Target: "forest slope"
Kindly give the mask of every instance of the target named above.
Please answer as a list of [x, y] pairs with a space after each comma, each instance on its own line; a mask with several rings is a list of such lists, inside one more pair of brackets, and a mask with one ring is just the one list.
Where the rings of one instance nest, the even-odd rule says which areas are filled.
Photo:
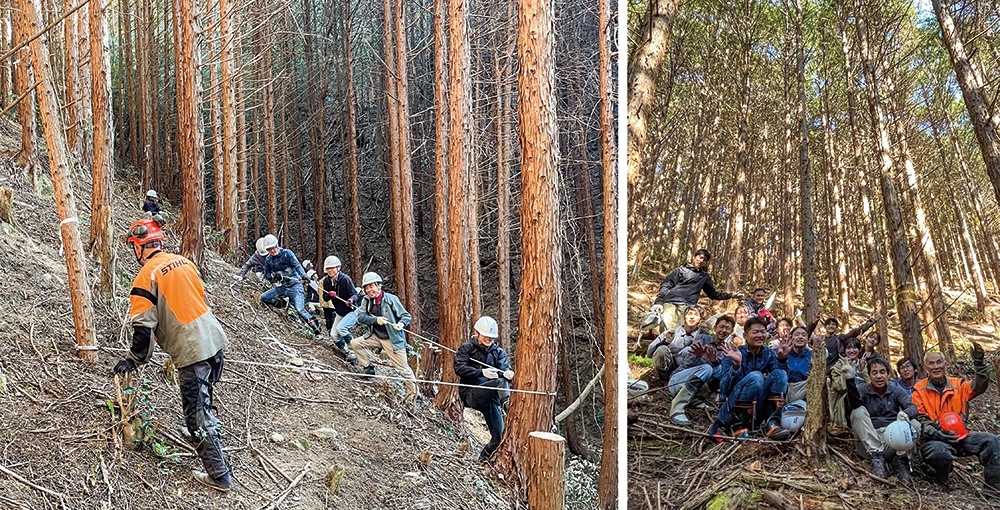
[[[136, 452], [120, 447], [118, 391], [111, 369], [121, 353], [103, 350], [96, 365], [76, 358], [65, 266], [60, 251], [58, 220], [47, 179], [37, 196], [11, 163], [17, 149], [16, 126], [0, 119], [0, 185], [14, 189], [15, 224], [0, 223], [0, 332], [0, 442], [3, 446], [0, 464], [12, 473], [0, 474], [0, 508], [49, 508], [62, 501], [64, 508], [261, 508], [286, 495], [279, 508], [421, 509], [442, 508], [517, 508], [514, 497], [493, 471], [474, 462], [487, 434], [479, 414], [467, 412], [465, 425], [457, 426], [426, 403], [411, 411], [403, 407], [400, 383], [332, 373], [350, 371], [348, 366], [296, 324], [256, 304], [254, 284], [233, 282], [234, 267], [209, 250], [203, 270], [209, 302], [230, 339], [223, 379], [215, 388], [216, 405], [226, 430], [222, 442], [237, 479], [233, 492], [222, 494], [200, 487], [189, 473], [201, 464], [173, 432], [183, 424], [179, 394], [168, 382], [162, 353], [133, 376], [139, 411], [145, 411], [156, 436]], [[131, 328], [127, 326], [128, 288], [139, 266], [116, 234], [118, 264], [114, 295], [110, 299], [94, 294], [99, 344], [108, 349], [127, 349]], [[138, 216], [141, 191], [128, 182], [116, 182], [114, 230], [122, 233]], [[596, 467], [572, 461], [569, 476], [586, 478], [571, 485], [567, 501], [588, 509], [597, 495], [593, 488], [574, 494], [573, 487], [596, 487]], [[75, 181], [79, 204], [90, 204], [89, 179], [83, 175]], [[328, 471], [341, 472], [336, 492], [328, 489]], [[167, 250], [176, 251], [179, 239], [167, 228]], [[87, 260], [91, 283], [98, 276], [96, 262]], [[168, 220], [176, 221], [178, 207], [167, 204]], [[81, 225], [86, 230], [90, 211], [79, 210]], [[387, 364], [376, 369], [380, 375], [394, 375]], [[303, 362], [305, 371], [288, 364], [294, 357]], [[287, 495], [286, 489], [304, 473]]]

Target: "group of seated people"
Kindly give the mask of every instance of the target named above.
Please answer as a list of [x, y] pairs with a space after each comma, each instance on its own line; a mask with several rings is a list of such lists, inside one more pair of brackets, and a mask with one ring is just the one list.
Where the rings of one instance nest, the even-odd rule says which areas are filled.
[[[718, 413], [708, 431], [720, 443], [725, 437], [750, 438], [757, 429], [769, 440], [787, 440], [803, 426], [806, 414], [806, 383], [812, 364], [812, 345], [825, 345], [827, 358], [826, 371], [830, 420], [854, 431], [859, 455], [871, 461], [871, 474], [882, 479], [894, 475], [904, 482], [911, 481], [911, 456], [925, 466], [922, 470], [933, 480], [946, 485], [955, 458], [977, 455], [983, 467], [987, 493], [1000, 498], [1000, 442], [994, 434], [967, 431], [968, 401], [986, 391], [989, 381], [984, 349], [973, 342], [974, 379], [968, 380], [946, 375], [947, 362], [942, 352], [928, 351], [922, 360], [928, 378], [916, 379], [920, 366], [916, 360], [905, 358], [896, 361], [896, 379], [889, 362], [875, 351], [884, 339], [872, 327], [883, 318], [877, 314], [847, 333], [840, 333], [840, 323], [833, 317], [806, 324], [800, 318], [775, 320], [763, 302], [767, 289], [757, 288], [732, 316], [724, 313], [709, 317], [696, 301], [707, 283], [706, 295], [716, 300], [743, 296], [715, 291], [704, 267], [710, 257], [706, 250], [698, 250], [694, 261], [668, 274], [649, 313], [658, 315], [664, 331], [648, 346], [647, 355], [653, 359], [654, 368], [672, 399], [668, 419], [677, 426], [691, 426], [686, 411], [718, 403]], [[677, 287], [689, 286], [682, 291], [688, 302], [670, 300]]]

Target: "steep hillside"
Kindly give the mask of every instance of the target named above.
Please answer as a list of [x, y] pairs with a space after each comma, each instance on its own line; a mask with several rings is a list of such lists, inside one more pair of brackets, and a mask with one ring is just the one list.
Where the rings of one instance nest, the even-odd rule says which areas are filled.
[[[0, 119], [0, 185], [14, 188], [15, 224], [0, 223], [0, 395], [0, 507], [37, 509], [61, 505], [66, 508], [261, 508], [280, 501], [279, 508], [420, 509], [490, 509], [519, 507], [516, 499], [490, 468], [475, 462], [487, 434], [479, 413], [467, 412], [465, 424], [457, 426], [424, 401], [412, 411], [402, 405], [402, 386], [395, 381], [363, 379], [295, 323], [255, 303], [262, 286], [235, 282], [229, 277], [236, 269], [209, 251], [203, 270], [211, 305], [230, 338], [223, 380], [215, 388], [216, 402], [226, 430], [222, 441], [237, 480], [233, 491], [224, 495], [196, 485], [189, 472], [201, 464], [175, 430], [183, 424], [179, 395], [169, 382], [163, 353], [133, 375], [130, 383], [117, 384], [111, 370], [131, 338], [127, 321], [129, 285], [139, 266], [123, 243], [119, 243], [116, 288], [112, 297], [94, 296], [101, 355], [96, 365], [82, 362], [75, 355], [71, 310], [51, 188], [46, 179], [38, 195], [13, 166], [16, 149], [12, 125]], [[151, 434], [137, 451], [121, 447], [120, 403], [134, 398]], [[130, 182], [117, 183], [115, 225], [120, 233], [139, 215], [140, 191]], [[573, 461], [570, 499], [580, 508], [590, 508], [594, 489], [572, 489], [596, 486], [596, 468]], [[81, 224], [85, 234], [89, 221], [89, 181], [79, 174], [76, 186]], [[167, 250], [176, 251], [177, 237], [168, 229]], [[89, 276], [96, 282], [97, 262], [88, 260]], [[178, 209], [167, 203], [168, 220], [176, 220]], [[386, 364], [377, 370], [382, 376], [395, 374]]]

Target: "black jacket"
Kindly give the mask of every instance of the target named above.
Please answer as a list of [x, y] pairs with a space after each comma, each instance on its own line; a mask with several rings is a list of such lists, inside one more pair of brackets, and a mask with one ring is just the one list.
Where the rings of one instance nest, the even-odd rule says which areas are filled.
[[[509, 357], [505, 350], [499, 347], [495, 341], [488, 348], [480, 344], [476, 338], [472, 337], [460, 346], [455, 355], [453, 367], [455, 372], [459, 377], [462, 384], [475, 385], [481, 385], [491, 380], [482, 375], [482, 370], [486, 367], [472, 360], [476, 360], [497, 369], [501, 372], [509, 370]], [[461, 387], [459, 392], [465, 402], [466, 396], [473, 388]]]
[[[362, 296], [357, 293], [354, 283], [350, 277], [343, 272], [339, 272], [335, 279], [331, 279], [328, 275], [324, 275], [319, 284], [321, 293], [320, 302], [324, 307], [329, 308], [328, 304], [332, 303], [332, 306], [340, 317], [344, 317], [354, 311], [357, 304], [361, 300]], [[343, 302], [348, 301], [350, 304]]]
[[898, 411], [904, 411], [910, 420], [917, 417], [917, 407], [912, 403], [911, 394], [901, 386], [889, 383], [883, 395], [879, 395], [868, 383], [857, 385], [854, 378], [847, 380], [847, 401], [848, 413], [854, 409], [863, 406], [868, 410], [873, 425], [876, 429], [885, 427], [897, 419]]
[[731, 293], [717, 291], [712, 283], [710, 275], [703, 269], [688, 263], [683, 266], [677, 268], [670, 272], [662, 282], [654, 304], [659, 305], [666, 303], [681, 303], [692, 305], [697, 303], [702, 289], [711, 300], [726, 300], [732, 297]]
[[827, 373], [829, 373], [834, 364], [838, 361], [840, 355], [844, 354], [846, 350], [846, 342], [851, 338], [856, 338], [863, 334], [874, 325], [877, 321], [871, 318], [869, 320], [844, 334], [828, 336], [825, 340], [827, 351]]
[[155, 215], [161, 212], [161, 207], [157, 200], [156, 200], [151, 197], [147, 197], [144, 202], [142, 209], [144, 212], [148, 212], [153, 215]]

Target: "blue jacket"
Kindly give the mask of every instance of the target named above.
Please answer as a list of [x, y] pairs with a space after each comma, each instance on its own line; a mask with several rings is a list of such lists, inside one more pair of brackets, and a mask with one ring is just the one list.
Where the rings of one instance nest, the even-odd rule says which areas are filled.
[[286, 248], [281, 248], [276, 255], [268, 255], [265, 261], [264, 268], [265, 278], [272, 282], [276, 274], [280, 274], [282, 278], [281, 283], [283, 287], [292, 287], [296, 285], [300, 285], [305, 278], [305, 273], [301, 265], [292, 251]]
[[765, 375], [783, 368], [779, 363], [775, 351], [765, 346], [761, 347], [759, 355], [755, 356], [748, 349], [746, 345], [737, 347], [742, 355], [742, 362], [738, 370], [734, 370], [733, 360], [724, 356], [721, 361], [722, 375], [719, 392], [727, 396], [741, 379], [752, 372], [757, 371]]
[[787, 373], [789, 383], [806, 381], [811, 365], [811, 359], [813, 354], [810, 348], [806, 347], [798, 354], [793, 349], [788, 353], [787, 358], [783, 363], [779, 359], [779, 364]]
[[377, 305], [375, 299], [365, 296], [358, 307], [358, 322], [374, 327], [377, 323], [377, 317], [382, 316], [388, 318], [389, 324], [385, 325], [390, 340], [395, 351], [405, 349], [406, 345], [405, 332], [397, 331], [391, 324], [402, 322], [404, 326], [409, 326], [411, 322], [411, 315], [403, 306], [397, 296], [383, 291], [381, 295], [381, 300]]

